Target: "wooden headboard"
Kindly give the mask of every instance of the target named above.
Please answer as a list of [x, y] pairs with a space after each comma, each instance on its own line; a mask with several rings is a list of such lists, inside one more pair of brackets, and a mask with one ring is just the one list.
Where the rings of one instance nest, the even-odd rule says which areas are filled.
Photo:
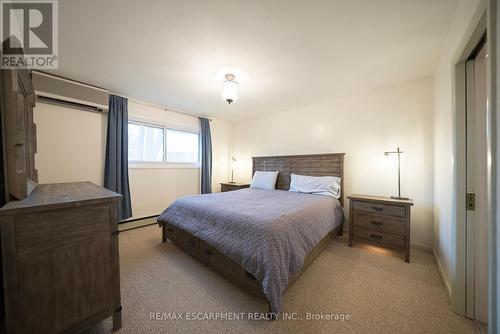
[[343, 158], [346, 153], [330, 153], [326, 154], [295, 155], [281, 156], [252, 157], [253, 167], [252, 175], [257, 171], [279, 171], [276, 189], [288, 190], [290, 185], [290, 173], [302, 175], [315, 176], [336, 176], [341, 178], [341, 196], [339, 200], [343, 207], [344, 178], [343, 171]]

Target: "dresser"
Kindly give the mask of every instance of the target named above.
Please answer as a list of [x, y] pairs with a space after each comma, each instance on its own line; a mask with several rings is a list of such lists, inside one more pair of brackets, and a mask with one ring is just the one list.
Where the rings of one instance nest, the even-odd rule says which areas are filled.
[[7, 333], [70, 333], [79, 332], [88, 328], [108, 317], [113, 316], [113, 328], [117, 331], [121, 326], [121, 314], [118, 237], [118, 203], [120, 195], [89, 182], [75, 182], [77, 183], [40, 184], [23, 200], [10, 202], [0, 209], [0, 227], [3, 268], [4, 298], [3, 303], [5, 313], [4, 326]]
[[229, 183], [220, 183], [221, 187], [221, 192], [231, 191], [240, 189], [249, 188], [250, 184], [237, 183], [233, 183], [227, 182]]
[[400, 250], [404, 253], [406, 262], [410, 262], [410, 238], [411, 212], [412, 200], [399, 200], [386, 197], [363, 195], [351, 195], [347, 197], [350, 201], [349, 245], [351, 248], [353, 240], [370, 243], [379, 246]]

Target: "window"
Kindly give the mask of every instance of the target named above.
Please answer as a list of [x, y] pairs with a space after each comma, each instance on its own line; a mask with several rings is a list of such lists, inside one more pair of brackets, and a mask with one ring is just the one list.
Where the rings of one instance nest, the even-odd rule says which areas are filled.
[[167, 162], [186, 163], [198, 163], [199, 153], [199, 148], [198, 135], [197, 133], [182, 131], [177, 130], [167, 129], [166, 134], [166, 157]]
[[128, 135], [129, 145], [128, 157], [129, 161], [146, 162], [164, 162], [164, 130], [163, 128], [134, 123], [128, 123]]
[[128, 148], [128, 159], [132, 164], [163, 163], [173, 163], [198, 164], [199, 160], [199, 133], [169, 128], [162, 125], [154, 125], [131, 121], [128, 125], [128, 137], [129, 141]]

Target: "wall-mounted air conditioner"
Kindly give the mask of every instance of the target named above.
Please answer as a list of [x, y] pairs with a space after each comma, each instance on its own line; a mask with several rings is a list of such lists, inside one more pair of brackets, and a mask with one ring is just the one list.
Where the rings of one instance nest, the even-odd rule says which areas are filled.
[[45, 73], [37, 71], [32, 71], [32, 79], [36, 95], [43, 101], [55, 103], [59, 103], [92, 109], [100, 111], [108, 110], [109, 95], [109, 91], [105, 89]]

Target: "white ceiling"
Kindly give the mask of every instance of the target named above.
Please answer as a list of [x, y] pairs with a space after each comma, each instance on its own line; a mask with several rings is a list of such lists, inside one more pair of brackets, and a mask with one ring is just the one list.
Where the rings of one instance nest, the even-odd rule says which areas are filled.
[[[167, 0], [159, 1], [105, 0], [65, 0], [59, 2], [59, 69], [57, 74], [104, 87], [112, 91], [153, 103], [168, 106], [193, 113], [218, 117], [230, 121], [236, 121], [328, 100], [366, 88], [433, 74], [457, 4], [456, 0], [248, 0]], [[240, 83], [239, 100], [229, 106], [221, 97], [222, 84], [218, 77], [227, 67], [240, 69], [248, 78]]]

